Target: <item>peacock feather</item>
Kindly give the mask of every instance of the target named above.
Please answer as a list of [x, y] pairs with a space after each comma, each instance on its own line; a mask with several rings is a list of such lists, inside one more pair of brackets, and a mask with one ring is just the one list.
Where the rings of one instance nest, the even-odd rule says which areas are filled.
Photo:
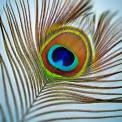
[[92, 5], [91, 0], [18, 0], [9, 0], [3, 7], [3, 12], [0, 17], [0, 39], [2, 50], [0, 53], [0, 122], [37, 122], [80, 121], [103, 121], [107, 119], [116, 118], [122, 119], [122, 96], [122, 42], [122, 19], [116, 16], [117, 13], [111, 13], [110, 11], [106, 11], [101, 14], [98, 19], [92, 11]]

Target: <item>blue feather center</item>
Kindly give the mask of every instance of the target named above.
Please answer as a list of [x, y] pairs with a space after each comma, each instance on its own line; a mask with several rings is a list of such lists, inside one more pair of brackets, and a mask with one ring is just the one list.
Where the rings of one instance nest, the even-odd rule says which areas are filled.
[[48, 52], [48, 55], [47, 55], [49, 63], [54, 67], [62, 71], [71, 71], [76, 68], [78, 64], [78, 60], [77, 56], [66, 48], [61, 45], [55, 45], [51, 47]]

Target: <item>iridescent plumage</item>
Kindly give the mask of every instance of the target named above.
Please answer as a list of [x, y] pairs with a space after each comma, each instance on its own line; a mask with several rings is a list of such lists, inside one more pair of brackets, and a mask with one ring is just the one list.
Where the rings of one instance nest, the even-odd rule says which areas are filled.
[[[70, 121], [93, 119], [99, 119], [122, 117], [122, 109], [117, 107], [118, 104], [122, 105], [122, 93], [121, 91], [122, 87], [120, 84], [122, 81], [122, 57], [121, 59], [122, 51], [122, 18], [114, 18], [116, 13], [111, 14], [108, 10], [101, 14], [97, 23], [95, 14], [91, 12], [92, 6], [90, 0], [78, 0], [74, 2], [74, 0], [35, 0], [35, 7], [32, 0], [15, 0], [13, 1], [8, 1], [4, 7], [4, 11], [0, 18], [0, 33], [2, 36], [1, 43], [5, 44], [3, 51], [0, 55], [0, 65], [1, 79], [0, 100], [0, 114], [3, 122], [15, 122], [22, 121], [43, 122], [63, 120]], [[115, 108], [111, 109], [111, 105], [117, 106]], [[63, 62], [55, 63], [59, 60]], [[68, 56], [64, 56], [65, 53]], [[96, 106], [100, 106], [97, 109]]]

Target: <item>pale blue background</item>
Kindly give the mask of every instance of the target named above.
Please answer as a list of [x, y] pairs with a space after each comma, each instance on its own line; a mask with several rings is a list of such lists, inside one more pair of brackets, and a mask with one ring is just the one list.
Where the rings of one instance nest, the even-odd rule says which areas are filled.
[[[94, 4], [94, 9], [97, 14], [98, 14], [105, 10], [109, 10], [113, 11], [117, 10], [121, 13], [119, 14], [122, 15], [122, 0], [92, 0]], [[2, 6], [4, 5], [7, 0], [0, 0], [0, 15], [2, 11]]]
[[[92, 0], [94, 4], [93, 3], [94, 7], [93, 9], [94, 11], [97, 15], [98, 17], [100, 13], [106, 10], [115, 11], [119, 11], [119, 16], [122, 16], [122, 0]], [[90, 122], [88, 121], [93, 122], [122, 122], [122, 118], [118, 118], [114, 119], [108, 119], [102, 120], [104, 119], [100, 120], [83, 120], [82, 122]], [[0, 0], [0, 14], [2, 14], [2, 7], [4, 3], [5, 5], [6, 0]], [[1, 44], [0, 45], [0, 52], [3, 50]], [[81, 122], [81, 121], [82, 120], [78, 121], [76, 122]], [[116, 106], [113, 106], [114, 109]], [[1, 35], [0, 38], [1, 40]]]

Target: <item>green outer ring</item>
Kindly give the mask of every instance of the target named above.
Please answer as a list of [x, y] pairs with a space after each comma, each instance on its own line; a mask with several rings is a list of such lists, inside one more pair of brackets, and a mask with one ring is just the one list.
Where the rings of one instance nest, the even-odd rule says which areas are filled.
[[[78, 28], [77, 28], [70, 26], [66, 26], [62, 28], [60, 28], [57, 30], [49, 34], [47, 39], [45, 40], [47, 40], [44, 45], [40, 48], [40, 55], [39, 57], [41, 65], [45, 72], [47, 77], [52, 77], [58, 79], [62, 78], [60, 79], [64, 80], [62, 79], [66, 80], [70, 80], [70, 79], [72, 80], [73, 78], [77, 78], [77, 77], [82, 75], [86, 70], [86, 67], [88, 67], [94, 59], [95, 51], [95, 49], [91, 46], [93, 46], [89, 38], [86, 33], [82, 30], [81, 30]], [[54, 39], [55, 38], [62, 33], [63, 33], [66, 32], [70, 32], [77, 35], [81, 37], [81, 39], [84, 38], [82, 34], [82, 32], [87, 36], [88, 42], [87, 42], [84, 44], [88, 43], [90, 44], [86, 46], [88, 46], [87, 49], [88, 53], [86, 61], [84, 65], [84, 66], [83, 70], [78, 73], [75, 75], [74, 75], [71, 77], [62, 76], [51, 72], [44, 66], [43, 61], [41, 55], [41, 54], [44, 49], [48, 44], [48, 43]]]

